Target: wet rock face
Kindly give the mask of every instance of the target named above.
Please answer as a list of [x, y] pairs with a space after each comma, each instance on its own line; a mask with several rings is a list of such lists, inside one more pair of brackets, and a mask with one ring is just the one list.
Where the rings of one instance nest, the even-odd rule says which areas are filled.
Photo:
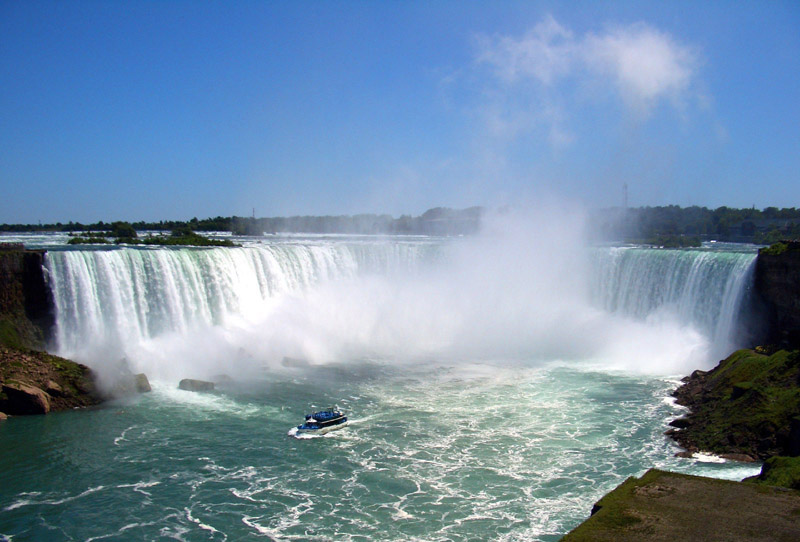
[[691, 420], [686, 417], [682, 417], [671, 421], [669, 425], [678, 429], [683, 429], [691, 425]]
[[137, 374], [126, 374], [119, 377], [114, 384], [109, 394], [111, 398], [120, 398], [150, 392], [151, 388], [147, 376], [143, 373]]
[[54, 304], [51, 292], [44, 275], [44, 259], [45, 251], [29, 251], [17, 246], [0, 243], [0, 318], [7, 321], [6, 325], [15, 329], [25, 347], [39, 347], [50, 337], [54, 322]]
[[755, 276], [755, 288], [766, 310], [769, 323], [768, 340], [777, 343], [786, 343], [796, 346], [800, 345], [800, 241], [788, 241], [781, 244], [781, 250], [762, 249], [757, 257]]
[[202, 392], [209, 391], [213, 391], [215, 386], [213, 382], [191, 379], [182, 379], [179, 384], [179, 389], [187, 391]]
[[138, 393], [144, 393], [151, 392], [151, 387], [148, 380], [147, 376], [143, 373], [138, 374], [134, 375], [136, 389]]
[[22, 278], [22, 284], [25, 303], [25, 311], [28, 318], [32, 323], [42, 330], [45, 340], [50, 339], [55, 323], [55, 305], [51, 289], [46, 282], [44, 267], [44, 261], [45, 251], [26, 251], [24, 258], [24, 266]]

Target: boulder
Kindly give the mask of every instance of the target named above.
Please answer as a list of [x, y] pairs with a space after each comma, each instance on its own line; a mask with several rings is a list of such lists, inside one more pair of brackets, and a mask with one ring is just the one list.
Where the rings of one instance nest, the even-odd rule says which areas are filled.
[[1, 412], [0, 413], [0, 421], [2, 421], [7, 419], [7, 415], [5, 413]]
[[111, 390], [111, 397], [124, 397], [133, 395], [139, 393], [151, 392], [151, 388], [147, 376], [143, 373], [133, 375], [133, 374], [123, 376], [118, 379]]
[[63, 389], [59, 384], [52, 380], [48, 380], [46, 384], [46, 392], [51, 396], [59, 396], [63, 395]]
[[136, 392], [143, 393], [151, 392], [151, 387], [148, 378], [144, 373], [140, 373], [133, 376], [135, 385]]
[[306, 368], [310, 367], [310, 363], [307, 360], [299, 358], [294, 358], [286, 356], [287, 357], [283, 357], [281, 364], [285, 367], [296, 368]]
[[720, 457], [727, 460], [750, 463], [758, 461], [753, 457], [748, 454], [729, 453], [727, 454], [720, 454]]
[[2, 385], [2, 392], [6, 397], [3, 407], [6, 412], [12, 414], [47, 414], [50, 410], [50, 403], [48, 394], [42, 390], [34, 386], [19, 382], [9, 382]]
[[206, 381], [193, 379], [182, 379], [179, 384], [179, 389], [187, 391], [199, 392], [208, 391], [213, 391], [215, 386], [213, 382]]
[[690, 419], [685, 417], [681, 417], [669, 422], [669, 426], [680, 429], [688, 427], [691, 423]]

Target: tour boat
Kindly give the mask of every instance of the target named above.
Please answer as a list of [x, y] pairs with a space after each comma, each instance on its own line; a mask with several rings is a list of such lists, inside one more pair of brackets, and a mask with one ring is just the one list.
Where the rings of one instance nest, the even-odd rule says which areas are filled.
[[348, 422], [347, 417], [336, 407], [330, 407], [330, 408], [309, 414], [305, 415], [305, 424], [296, 427], [296, 434], [315, 434], [322, 435], [331, 431], [340, 429], [346, 426]]

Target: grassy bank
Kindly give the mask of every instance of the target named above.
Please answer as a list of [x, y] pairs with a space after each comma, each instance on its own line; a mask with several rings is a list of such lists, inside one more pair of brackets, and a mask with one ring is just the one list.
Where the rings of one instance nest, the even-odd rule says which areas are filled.
[[617, 542], [621, 541], [672, 542], [680, 540], [712, 540], [718, 542], [757, 542], [792, 541], [800, 539], [800, 491], [666, 472], [652, 469], [640, 478], [630, 478], [596, 503], [591, 517], [565, 536], [562, 542]]
[[764, 460], [774, 456], [796, 454], [798, 450], [793, 449], [800, 438], [800, 420], [794, 420], [800, 413], [800, 350], [770, 352], [764, 349], [744, 349], [734, 353], [709, 372], [695, 371], [675, 393], [678, 403], [689, 407], [691, 412], [677, 424], [680, 428], [670, 432], [671, 436], [689, 451], [703, 450], [718, 454], [742, 454], [757, 459]]

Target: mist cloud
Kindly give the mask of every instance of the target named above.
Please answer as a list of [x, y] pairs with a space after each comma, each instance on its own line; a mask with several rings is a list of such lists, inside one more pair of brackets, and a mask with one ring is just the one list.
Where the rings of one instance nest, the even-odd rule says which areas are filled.
[[498, 77], [506, 83], [513, 83], [521, 79], [534, 78], [544, 85], [549, 85], [569, 73], [574, 60], [576, 43], [573, 34], [550, 16], [529, 31], [520, 39], [507, 36], [498, 36], [493, 38], [479, 37], [481, 50], [478, 56], [478, 63], [487, 63], [493, 67]]
[[581, 54], [587, 67], [612, 80], [626, 104], [642, 113], [647, 113], [660, 100], [665, 98], [676, 102], [689, 92], [698, 63], [696, 55], [690, 47], [679, 44], [667, 34], [654, 29], [642, 22], [628, 27], [615, 29], [604, 35], [588, 35], [583, 43]]
[[608, 27], [604, 32], [579, 35], [549, 16], [520, 37], [506, 35], [480, 36], [477, 40], [476, 68], [489, 70], [488, 85], [483, 94], [486, 102], [482, 107], [487, 128], [493, 135], [510, 138], [538, 126], [544, 126], [549, 131], [548, 138], [553, 147], [569, 145], [575, 138], [569, 127], [570, 112], [588, 103], [596, 105], [605, 97], [614, 97], [633, 118], [645, 120], [662, 102], [679, 109], [692, 97], [699, 65], [698, 54], [695, 48], [680, 42], [667, 33], [641, 22], [625, 26]]

